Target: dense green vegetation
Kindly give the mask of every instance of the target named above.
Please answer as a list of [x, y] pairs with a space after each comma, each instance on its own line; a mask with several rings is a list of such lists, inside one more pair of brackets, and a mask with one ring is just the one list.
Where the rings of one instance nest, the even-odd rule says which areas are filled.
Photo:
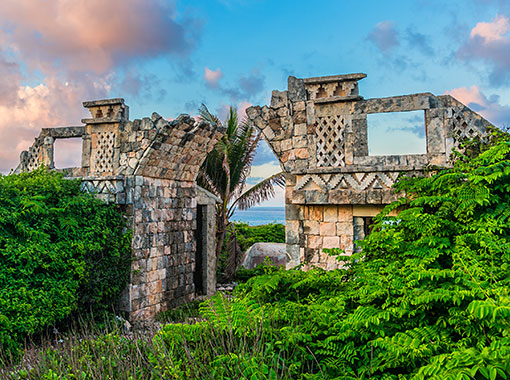
[[[285, 227], [283, 224], [273, 223], [265, 225], [258, 225], [252, 226], [246, 223], [240, 222], [231, 222], [231, 228], [232, 232], [228, 232], [220, 255], [217, 272], [220, 281], [225, 279], [220, 275], [224, 272], [226, 260], [230, 253], [228, 249], [227, 241], [231, 241], [231, 233], [236, 233], [236, 241], [241, 252], [245, 252], [254, 244], [260, 242], [285, 243]], [[260, 268], [257, 270], [247, 270], [241, 267], [239, 267], [233, 277], [234, 280], [244, 280], [256, 274], [264, 273], [264, 269]]]
[[[397, 184], [398, 189], [407, 191], [407, 197], [389, 206], [377, 218], [373, 231], [362, 243], [363, 253], [347, 257], [338, 250], [329, 251], [345, 263], [345, 268], [329, 272], [317, 269], [308, 271], [268, 269], [266, 274], [252, 278], [238, 287], [232, 300], [220, 294], [200, 307], [202, 320], [195, 324], [168, 324], [151, 339], [123, 336], [120, 332], [63, 344], [55, 349], [40, 351], [36, 361], [12, 374], [12, 378], [49, 379], [292, 379], [506, 379], [510, 377], [510, 143], [506, 137], [479, 155], [459, 157], [452, 169], [438, 171], [427, 178], [404, 179]], [[388, 214], [398, 207], [398, 218]]]
[[76, 312], [91, 312], [97, 314], [111, 310], [128, 278], [130, 257], [130, 238], [125, 232], [125, 220], [113, 205], [107, 205], [88, 194], [80, 192], [80, 180], [64, 180], [61, 174], [42, 169], [16, 175], [0, 176], [0, 351], [3, 355], [16, 354], [24, 338], [42, 331]]
[[[408, 197], [389, 206], [378, 218], [373, 232], [362, 242], [363, 254], [344, 258], [349, 268], [328, 273], [316, 270], [305, 273], [298, 271], [282, 271], [249, 280], [234, 304], [257, 302], [265, 317], [271, 321], [275, 349], [287, 351], [299, 348], [287, 365], [294, 368], [294, 377], [352, 379], [501, 379], [510, 377], [510, 144], [508, 140], [497, 144], [473, 159], [459, 157], [453, 169], [443, 170], [429, 178], [405, 179], [396, 188], [407, 191]], [[399, 217], [389, 217], [387, 213], [396, 208], [400, 209]]]
[[240, 248], [244, 252], [254, 244], [260, 242], [264, 242], [285, 243], [285, 227], [283, 224], [273, 223], [265, 225], [258, 225], [252, 226], [246, 223], [238, 222], [234, 222], [235, 228], [237, 234], [237, 238]]

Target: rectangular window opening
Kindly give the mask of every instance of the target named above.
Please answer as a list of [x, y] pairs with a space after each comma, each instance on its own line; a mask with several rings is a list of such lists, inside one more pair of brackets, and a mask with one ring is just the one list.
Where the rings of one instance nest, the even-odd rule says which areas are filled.
[[368, 133], [368, 152], [370, 156], [393, 155], [426, 154], [427, 149], [426, 144], [425, 115], [423, 109], [418, 111], [394, 112], [371, 114], [367, 115]]
[[55, 139], [54, 144], [54, 162], [55, 168], [60, 169], [77, 167], [81, 167], [82, 153], [82, 137], [77, 138]]

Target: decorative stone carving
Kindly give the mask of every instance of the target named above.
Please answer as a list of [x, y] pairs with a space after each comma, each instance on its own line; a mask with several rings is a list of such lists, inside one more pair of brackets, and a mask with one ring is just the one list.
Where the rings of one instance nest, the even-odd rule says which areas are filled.
[[344, 154], [344, 132], [346, 128], [345, 121], [345, 117], [342, 115], [334, 115], [330, 116], [316, 117], [316, 130], [317, 138], [316, 142], [317, 146], [317, 165], [320, 167], [336, 167], [345, 165]]
[[296, 182], [294, 190], [303, 190], [308, 184], [313, 183], [321, 190], [352, 189], [351, 190], [363, 191], [369, 189], [391, 189], [400, 173], [398, 172], [369, 172], [365, 173], [350, 173], [328, 174], [313, 174], [297, 175]]
[[95, 155], [94, 159], [95, 163], [95, 171], [99, 173], [112, 172], [113, 170], [114, 149], [115, 139], [115, 131], [101, 131], [97, 133], [97, 147], [95, 151]]

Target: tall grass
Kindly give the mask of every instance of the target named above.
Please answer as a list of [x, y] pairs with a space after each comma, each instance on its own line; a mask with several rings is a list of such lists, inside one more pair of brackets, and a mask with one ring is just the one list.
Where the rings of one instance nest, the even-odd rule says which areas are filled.
[[[128, 380], [155, 379], [290, 379], [290, 372], [286, 365], [286, 358], [277, 353], [268, 340], [263, 321], [257, 315], [252, 318], [256, 323], [256, 327], [243, 330], [228, 327], [229, 323], [218, 324], [218, 319], [208, 318], [194, 324], [168, 324], [159, 329], [156, 325], [128, 332], [118, 325], [112, 324], [100, 327], [91, 322], [57, 338], [49, 337], [38, 344], [26, 347], [24, 355], [19, 363], [0, 370], [0, 378], [8, 380], [34, 379], [95, 380], [103, 379]], [[223, 300], [222, 309], [217, 312], [212, 304], [209, 313], [223, 314], [229, 301]]]

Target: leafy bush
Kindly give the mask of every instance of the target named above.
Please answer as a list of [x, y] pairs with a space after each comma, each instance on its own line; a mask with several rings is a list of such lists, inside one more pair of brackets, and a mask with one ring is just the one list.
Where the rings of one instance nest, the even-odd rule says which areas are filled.
[[241, 249], [244, 252], [254, 244], [260, 242], [264, 242], [285, 243], [285, 228], [284, 224], [272, 223], [265, 225], [250, 226], [248, 223], [235, 222], [235, 228], [237, 235], [237, 239]]
[[22, 339], [66, 318], [75, 311], [91, 311], [97, 313], [112, 308], [128, 279], [130, 256], [130, 237], [125, 232], [125, 221], [114, 205], [106, 205], [92, 195], [80, 192], [80, 180], [64, 180], [61, 174], [42, 169], [31, 172], [0, 177], [0, 348], [15, 353]]
[[[510, 144], [508, 140], [497, 144], [473, 159], [461, 157], [452, 169], [443, 170], [427, 178], [404, 179], [397, 184], [397, 189], [407, 191], [408, 197], [388, 206], [378, 218], [373, 232], [361, 243], [363, 254], [339, 257], [346, 262], [346, 269], [327, 272], [316, 269], [306, 273], [299, 271], [281, 271], [252, 279], [238, 288], [242, 295], [240, 300], [257, 300], [278, 327], [273, 333], [279, 347], [285, 350], [301, 347], [292, 357], [296, 363], [317, 363], [307, 375], [299, 365], [294, 375], [301, 378], [373, 379], [507, 379], [510, 374]], [[389, 211], [399, 208], [398, 218], [388, 216]]]
[[[252, 226], [247, 223], [239, 222], [233, 222], [234, 230], [236, 234], [237, 242], [241, 251], [244, 253], [248, 249], [255, 243], [262, 242], [285, 243], [285, 228], [284, 224], [272, 223], [265, 225], [260, 225]], [[218, 270], [217, 272], [219, 276], [225, 270], [225, 262], [228, 252], [227, 242], [231, 241], [230, 232], [228, 232], [223, 244], [223, 248], [219, 259]], [[237, 275], [235, 277], [236, 280], [245, 279], [251, 277], [253, 274], [247, 274], [245, 270], [239, 269], [242, 273], [241, 278]]]

